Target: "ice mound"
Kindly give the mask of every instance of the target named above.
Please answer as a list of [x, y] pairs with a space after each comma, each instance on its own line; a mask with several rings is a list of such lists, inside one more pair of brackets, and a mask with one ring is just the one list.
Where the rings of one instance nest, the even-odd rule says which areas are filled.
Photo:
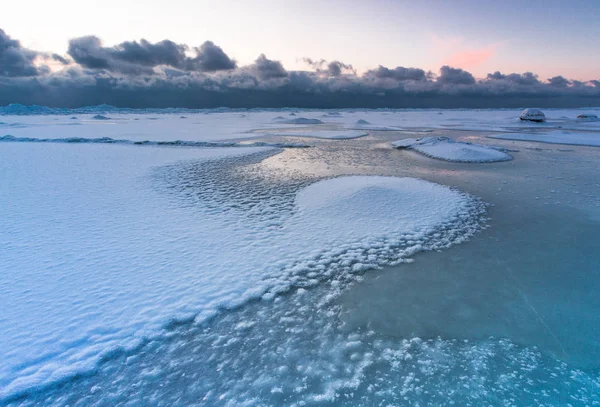
[[110, 118], [106, 116], [98, 114], [99, 115], [94, 115], [92, 118], [92, 119], [97, 120], [110, 120]]
[[489, 135], [490, 138], [510, 140], [523, 141], [529, 141], [553, 144], [561, 144], [572, 145], [591, 146], [600, 147], [600, 132], [575, 132], [557, 130], [543, 133], [510, 133]]
[[402, 149], [407, 148], [418, 152], [431, 158], [454, 162], [477, 163], [507, 161], [512, 159], [512, 156], [507, 153], [495, 148], [481, 145], [463, 142], [457, 142], [445, 137], [428, 137], [424, 138], [409, 138], [396, 141], [391, 144], [395, 148]]
[[520, 120], [524, 121], [537, 122], [543, 122], [545, 121], [545, 117], [544, 113], [540, 110], [538, 109], [528, 108], [523, 111], [520, 116]]
[[472, 197], [443, 186], [415, 179], [386, 177], [341, 177], [310, 184], [311, 180], [281, 178], [265, 180], [239, 170], [240, 166], [254, 164], [274, 151], [263, 149], [201, 149], [137, 148], [99, 144], [54, 144], [6, 143], [0, 150], [0, 170], [4, 215], [0, 219], [0, 241], [6, 242], [0, 264], [0, 310], [0, 398], [94, 369], [101, 358], [138, 347], [147, 338], [157, 338], [169, 323], [196, 318], [200, 322], [224, 309], [239, 306], [254, 298], [270, 299], [295, 287], [309, 287], [331, 278], [343, 279], [346, 275], [389, 264], [395, 264], [423, 249], [444, 247], [463, 240], [478, 230], [481, 207]]
[[360, 119], [354, 124], [359, 125], [370, 125], [371, 123], [365, 120], [361, 119]]
[[577, 116], [578, 121], [579, 120], [586, 121], [597, 121], [599, 120], [597, 115], [593, 114], [581, 114]]
[[341, 130], [308, 130], [298, 131], [290, 130], [292, 131], [271, 132], [268, 134], [275, 134], [273, 135], [283, 136], [304, 137], [308, 138], [331, 139], [336, 140], [349, 139], [353, 139], [363, 137], [368, 135], [368, 132], [363, 131]]
[[300, 117], [300, 118], [291, 119], [283, 121], [284, 123], [289, 124], [310, 125], [323, 124], [323, 121], [322, 121], [318, 119], [313, 119]]

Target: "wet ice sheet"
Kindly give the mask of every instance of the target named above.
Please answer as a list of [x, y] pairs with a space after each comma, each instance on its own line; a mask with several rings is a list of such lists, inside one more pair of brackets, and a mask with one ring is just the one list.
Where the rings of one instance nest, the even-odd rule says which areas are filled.
[[591, 133], [562, 131], [549, 131], [551, 132], [535, 133], [518, 133], [496, 134], [488, 136], [492, 138], [519, 141], [529, 141], [554, 144], [581, 145], [586, 146], [600, 146], [600, 131]]
[[507, 161], [512, 159], [512, 156], [500, 149], [471, 143], [461, 142], [457, 142], [445, 137], [426, 137], [428, 138], [415, 139], [411, 138], [399, 140], [392, 143], [393, 147], [401, 149], [407, 148], [418, 152], [429, 157], [454, 162], [469, 162], [478, 163]]
[[[408, 178], [346, 177], [314, 183], [301, 179], [279, 186], [240, 176], [236, 169], [245, 154], [272, 154], [261, 149], [173, 149], [96, 145], [6, 143], [0, 147], [3, 194], [0, 235], [5, 244], [2, 266], [1, 296], [0, 377], [3, 396], [61, 379], [93, 367], [100, 358], [117, 349], [132, 349], [145, 338], [159, 335], [168, 321], [194, 318], [201, 321], [219, 309], [239, 305], [252, 298], [270, 299], [294, 286], [317, 284], [320, 278], [365, 270], [396, 262], [426, 247], [443, 247], [466, 238], [476, 230], [477, 204], [468, 196], [439, 185]], [[227, 156], [229, 161], [206, 161]], [[445, 232], [432, 238], [431, 234], [439, 229]]]
[[[97, 374], [52, 388], [15, 403], [25, 407], [36, 405], [47, 407], [67, 405], [108, 406], [160, 404], [178, 406], [197, 404], [215, 406], [262, 405], [317, 406], [355, 406], [426, 405], [447, 406], [516, 405], [573, 406], [594, 405], [600, 402], [600, 378], [576, 369], [544, 355], [535, 348], [520, 346], [509, 340], [487, 337], [479, 340], [411, 337], [397, 338], [367, 329], [356, 329], [346, 322], [343, 307], [334, 303], [341, 284], [335, 278], [309, 290], [298, 289], [271, 302], [254, 302], [233, 312], [220, 315], [204, 326], [181, 326], [170, 331], [168, 336], [151, 342], [133, 353], [118, 354], [100, 365]], [[394, 308], [396, 315], [406, 310]]]

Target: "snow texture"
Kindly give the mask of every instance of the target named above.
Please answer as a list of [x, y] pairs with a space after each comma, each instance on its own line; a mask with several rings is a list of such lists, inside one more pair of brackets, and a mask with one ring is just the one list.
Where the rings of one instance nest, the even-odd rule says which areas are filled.
[[0, 182], [3, 192], [0, 240], [4, 241], [0, 305], [0, 398], [52, 383], [95, 368], [100, 360], [119, 350], [136, 348], [149, 338], [158, 337], [171, 322], [194, 319], [200, 322], [224, 309], [235, 307], [257, 297], [269, 300], [295, 286], [308, 286], [335, 274], [340, 276], [399, 262], [422, 249], [443, 247], [469, 237], [477, 228], [474, 220], [481, 209], [471, 197], [439, 185], [415, 179], [359, 176], [338, 178], [311, 183], [308, 179], [281, 186], [240, 174], [239, 169], [278, 151], [258, 148], [208, 149], [138, 148], [118, 145], [48, 143], [2, 143], [0, 150]]
[[461, 142], [457, 142], [445, 137], [427, 137], [418, 139], [412, 138], [403, 139], [392, 143], [393, 147], [401, 149], [406, 148], [410, 149], [432, 158], [454, 162], [478, 163], [507, 161], [512, 159], [511, 155], [496, 148], [476, 144]]

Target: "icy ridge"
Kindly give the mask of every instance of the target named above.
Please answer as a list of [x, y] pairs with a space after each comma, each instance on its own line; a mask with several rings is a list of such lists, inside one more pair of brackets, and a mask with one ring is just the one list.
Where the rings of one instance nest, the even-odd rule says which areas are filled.
[[199, 141], [174, 140], [172, 141], [152, 141], [150, 140], [138, 141], [123, 139], [114, 139], [109, 137], [89, 138], [78, 137], [62, 138], [45, 138], [15, 137], [10, 135], [0, 136], [0, 142], [18, 142], [41, 143], [61, 143], [84, 144], [112, 144], [144, 146], [177, 146], [188, 147], [211, 148], [236, 147], [264, 147], [287, 148], [307, 148], [312, 146], [302, 143], [280, 143], [258, 142], [248, 142], [244, 143], [236, 142], [221, 142]]

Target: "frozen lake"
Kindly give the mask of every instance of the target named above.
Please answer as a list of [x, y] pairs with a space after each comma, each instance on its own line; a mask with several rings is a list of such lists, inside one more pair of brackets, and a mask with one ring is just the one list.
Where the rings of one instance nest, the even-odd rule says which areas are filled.
[[[600, 403], [600, 300], [600, 148], [568, 144], [570, 134], [585, 134], [585, 140], [600, 140], [600, 122], [578, 122], [579, 110], [545, 110], [547, 122], [539, 125], [520, 122], [518, 110], [297, 111], [122, 111], [111, 109], [56, 111], [41, 115], [14, 106], [0, 112], [0, 172], [2, 261], [0, 268], [0, 404], [17, 405], [399, 405], [595, 405]], [[392, 148], [392, 141], [431, 136], [482, 145], [510, 155], [511, 161], [488, 163], [454, 163]], [[539, 143], [546, 133], [553, 141]]]

